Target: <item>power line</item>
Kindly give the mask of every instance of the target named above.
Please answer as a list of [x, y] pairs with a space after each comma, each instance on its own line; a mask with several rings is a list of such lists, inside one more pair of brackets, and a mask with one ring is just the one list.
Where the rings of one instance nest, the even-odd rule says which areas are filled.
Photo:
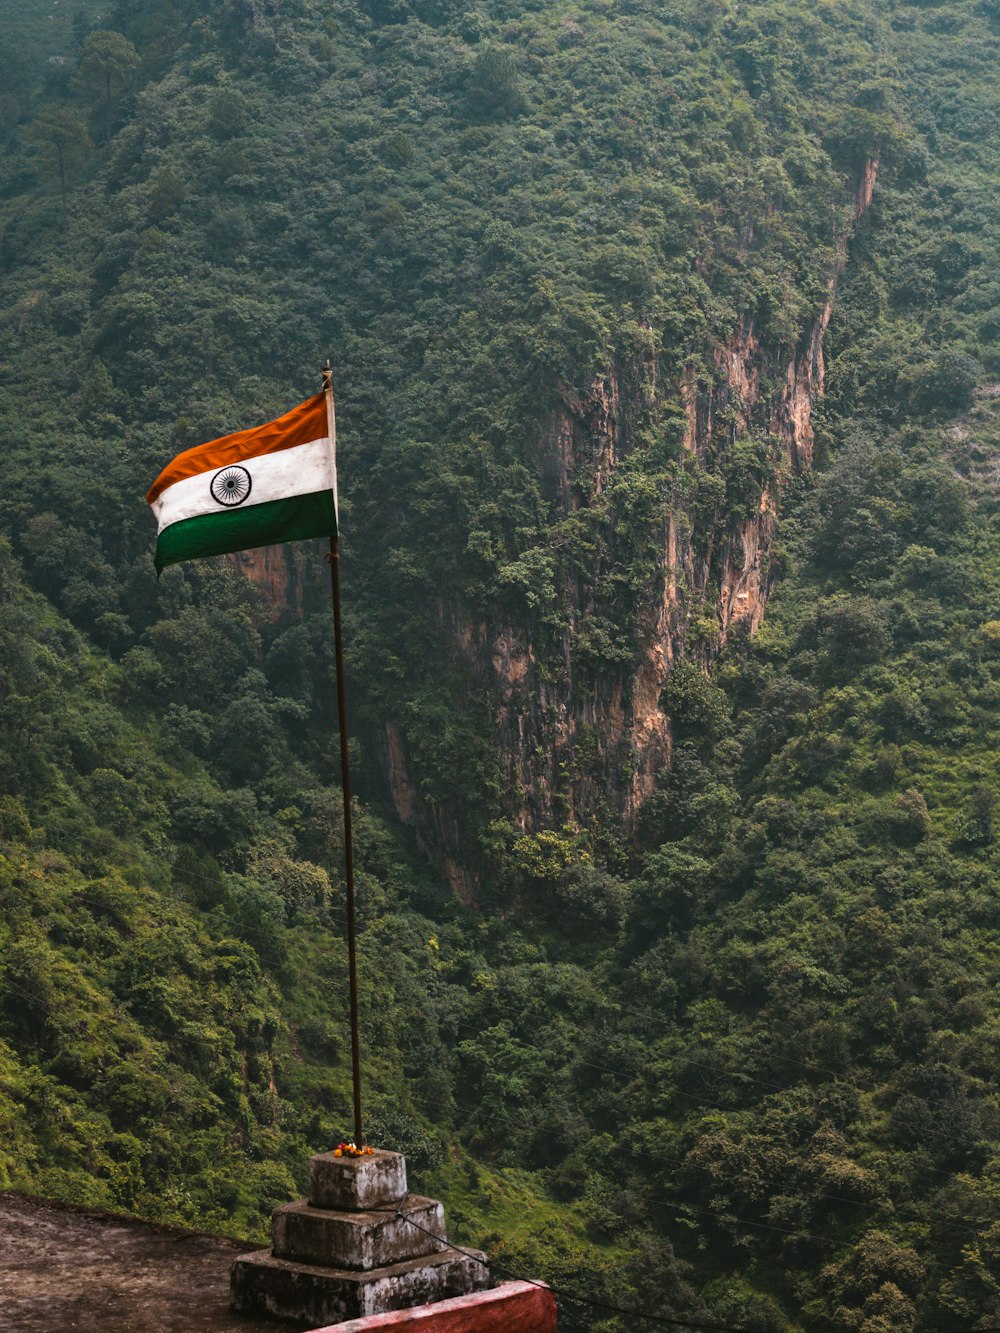
[[[679, 1317], [626, 1308], [622, 1305], [614, 1305], [572, 1292], [548, 1282], [540, 1282], [530, 1277], [523, 1277], [491, 1262], [484, 1261], [476, 1254], [442, 1238], [403, 1212], [403, 1204], [397, 1205], [394, 1214], [434, 1239], [439, 1243], [511, 1280], [542, 1288], [563, 1300], [575, 1305], [582, 1305], [611, 1314], [626, 1314], [630, 1318], [664, 1326], [668, 1328], [703, 1329], [705, 1333], [758, 1333], [747, 1325], [725, 1324], [714, 1324], [708, 1321], [685, 1320]], [[968, 1329], [968, 1333], [1000, 1333], [1000, 1325]], [[388, 1213], [390, 1209], [382, 1208], [375, 1212]]]
[[[825, 1194], [811, 1194], [811, 1198], [825, 1201], [846, 1203], [863, 1208], [872, 1215], [887, 1211], [886, 1207], [874, 1201]], [[733, 1219], [742, 1225], [780, 1231], [837, 1244], [832, 1237], [821, 1237], [795, 1229], [780, 1228], [773, 1224], [753, 1222], [748, 1219]], [[686, 1160], [648, 1153], [640, 1149], [629, 1149], [629, 1155], [642, 1157], [651, 1162], [677, 1166], [689, 1165]], [[625, 1079], [633, 1079], [642, 1076], [579, 1058], [576, 1063]], [[952, 1219], [942, 1219], [948, 1228], [972, 1235], [981, 1235], [983, 1227], [967, 1220], [968, 1224]], [[693, 1100], [699, 1105], [705, 1105], [724, 1110], [734, 1109], [721, 1104], [674, 1088], [668, 1091]], [[925, 1224], [929, 1220], [912, 1213], [900, 1213], [895, 1204], [890, 1201], [889, 1207], [896, 1219]], [[451, 1028], [479, 1034], [483, 1031], [482, 1027], [458, 1020], [448, 1024]], [[955, 1173], [928, 1167], [925, 1168], [952, 1180]], [[522, 1043], [531, 1049], [544, 1053], [544, 1049], [530, 1043]], [[724, 1220], [708, 1210], [694, 1210], [703, 1212], [719, 1221]], [[436, 1103], [450, 1110], [456, 1109], [448, 1103]], [[502, 1011], [506, 1016], [517, 1017], [509, 1011]], [[431, 1105], [426, 1100], [420, 1099], [422, 1105]], [[672, 1205], [681, 1208], [689, 1205]]]
[[[485, 1261], [476, 1254], [453, 1244], [417, 1222], [403, 1211], [404, 1200], [394, 1211], [394, 1215], [435, 1239], [443, 1247], [449, 1248], [511, 1280], [516, 1280], [551, 1291], [556, 1296], [571, 1303], [611, 1313], [623, 1315], [664, 1326], [698, 1330], [703, 1330], [707, 1333], [759, 1333], [746, 1325], [738, 1326], [708, 1321], [695, 1321], [627, 1308], [570, 1292], [553, 1284], [523, 1277], [513, 1273], [496, 1264]], [[976, 1326], [967, 1333], [1000, 1333], [1000, 1326]], [[389, 1213], [389, 1209], [377, 1209], [378, 1212]]]
[[[660, 1201], [649, 1201], [651, 1206], [669, 1207], [678, 1211], [688, 1210], [700, 1213], [711, 1218], [718, 1223], [728, 1220], [742, 1226], [770, 1231], [777, 1231], [786, 1234], [814, 1240], [832, 1245], [836, 1248], [852, 1248], [845, 1243], [828, 1236], [822, 1236], [745, 1219], [733, 1217], [726, 1219], [708, 1209], [699, 1209], [687, 1204], [678, 1204], [665, 1200]], [[34, 998], [30, 993], [17, 988], [8, 979], [1, 984], [11, 993], [17, 994], [29, 1001]], [[195, 1038], [188, 1039], [178, 1034], [178, 1039], [182, 1042], [188, 1040], [193, 1044], [204, 1045], [216, 1050], [215, 1044]], [[613, 1312], [624, 1314], [635, 1313], [626, 1310], [617, 1310]], [[669, 1163], [672, 1159], [662, 1159]]]
[[[196, 1038], [186, 1034], [175, 1033], [162, 1039], [168, 1046], [177, 1042], [191, 1046], [201, 1046], [207, 1049], [214, 1049], [215, 1043], [207, 1039]], [[620, 1078], [631, 1079], [644, 1077], [637, 1072], [628, 1072], [578, 1058], [576, 1063]], [[676, 1095], [695, 1102], [698, 1106], [709, 1105], [716, 1109], [727, 1110], [733, 1109], [724, 1104], [712, 1101], [702, 1096], [685, 1092], [675, 1086], [668, 1090], [668, 1095]], [[723, 1076], [747, 1079], [765, 1086], [781, 1090], [778, 1086], [735, 1071], [720, 1069], [716, 1066], [708, 1066]], [[853, 1200], [835, 1196], [814, 1196], [840, 1202], [845, 1202], [868, 1208], [873, 1214], [879, 1211], [879, 1207], [860, 1200]], [[74, 896], [77, 901], [105, 909], [107, 904], [100, 900], [91, 899], [77, 892]], [[450, 1026], [477, 1033], [482, 1031], [480, 1026], [459, 1022], [451, 1022]], [[944, 1138], [950, 1142], [954, 1136], [946, 1136], [936, 1131], [926, 1131], [930, 1136]], [[929, 1167], [927, 1169], [951, 1179], [953, 1173]], [[652, 1160], [660, 1160], [680, 1164], [676, 1159], [656, 1158], [649, 1154], [641, 1154]], [[508, 1010], [500, 1010], [503, 1016], [511, 1018], [523, 1017]], [[258, 957], [273, 963], [277, 962], [254, 950]], [[31, 996], [23, 992], [19, 992], [24, 999], [31, 1000]], [[976, 1140], [965, 1139], [965, 1142], [972, 1143]], [[537, 1046], [531, 1046], [536, 1050], [544, 1049]], [[764, 1225], [762, 1224], [746, 1223], [750, 1225]], [[958, 1223], [960, 1229], [967, 1230]], [[8, 988], [13, 989], [8, 981]], [[910, 1218], [919, 1221], [923, 1219]]]
[[[741, 1326], [712, 1322], [688, 1320], [635, 1310], [572, 1293], [549, 1283], [522, 1277], [483, 1259], [473, 1252], [466, 1250], [439, 1236], [406, 1214], [401, 1203], [394, 1211], [394, 1215], [436, 1240], [440, 1246], [453, 1250], [469, 1259], [510, 1279], [525, 1282], [530, 1285], [551, 1291], [553, 1295], [575, 1304], [611, 1313], [623, 1315], [664, 1326], [694, 1330], [702, 1330], [706, 1333], [756, 1333], [751, 1329]], [[388, 1209], [374, 1210], [388, 1214]]]

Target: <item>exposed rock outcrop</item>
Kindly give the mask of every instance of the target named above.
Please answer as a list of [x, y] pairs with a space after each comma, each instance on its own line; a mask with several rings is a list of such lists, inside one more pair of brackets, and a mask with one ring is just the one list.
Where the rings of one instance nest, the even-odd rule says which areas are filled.
[[278, 545], [237, 552], [227, 558], [263, 593], [263, 601], [274, 621], [301, 616], [303, 609], [304, 583], [307, 576], [303, 566], [303, 559], [298, 546]]
[[[491, 700], [506, 812], [516, 829], [527, 832], [553, 824], [631, 823], [671, 756], [671, 727], [660, 700], [674, 663], [682, 652], [708, 664], [738, 626], [751, 634], [760, 626], [771, 585], [779, 497], [784, 481], [813, 464], [813, 407], [824, 386], [823, 343], [850, 237], [844, 236], [828, 284], [828, 301], [794, 348], [770, 346], [749, 317], [742, 318], [714, 355], [715, 375], [699, 377], [691, 365], [677, 384], [658, 387], [659, 367], [654, 354], [612, 367], [583, 397], [571, 398], [542, 425], [538, 454], [546, 490], [557, 511], [569, 515], [597, 502], [618, 467], [635, 446], [636, 423], [648, 419], [660, 393], [678, 398], [684, 417], [683, 448], [701, 461], [726, 450], [729, 441], [755, 432], [777, 444], [772, 474], [739, 518], [717, 512], [714, 522], [698, 524], [682, 497], [670, 506], [664, 520], [658, 576], [638, 612], [634, 668], [610, 669], [584, 684], [573, 673], [573, 639], [577, 628], [600, 609], [593, 583], [564, 588], [571, 613], [562, 648], [563, 670], [553, 672], [551, 644], [544, 650], [525, 624], [473, 622], [461, 607], [438, 608], [471, 677], [485, 686]], [[424, 809], [415, 797], [398, 731], [390, 727], [386, 752], [389, 782], [399, 817], [422, 830], [423, 840], [447, 858], [449, 880], [464, 899], [475, 894], [475, 882], [444, 812]], [[869, 161], [856, 188], [854, 221], [871, 205], [878, 164]]]
[[[447, 599], [428, 609], [457, 655], [471, 697], [487, 698], [501, 773], [501, 802], [512, 827], [523, 833], [558, 825], [628, 827], [671, 759], [672, 735], [662, 693], [679, 655], [709, 664], [736, 630], [753, 634], [761, 624], [774, 575], [773, 559], [781, 488], [790, 477], [812, 467], [814, 446], [813, 408], [824, 387], [824, 342], [839, 276], [847, 260], [849, 233], [844, 234], [827, 280], [828, 299], [793, 347], [743, 315], [705, 365], [689, 364], [678, 376], [665, 376], [651, 330], [632, 357], [619, 359], [582, 394], [565, 393], [559, 407], [540, 423], [536, 450], [541, 482], [555, 522], [598, 509], [629, 456], [648, 445], [650, 430], [668, 407], [680, 412], [680, 450], [691, 459], [688, 478], [710, 473], [719, 484], [738, 441], [755, 441], [770, 452], [768, 465], [737, 505], [722, 499], [699, 507], [682, 485], [663, 507], [656, 541], [655, 574], [627, 606], [611, 575], [619, 566], [614, 517], [607, 521], [605, 567], [568, 572], [572, 562], [563, 562], [557, 594], [566, 616], [561, 634], [508, 611], [490, 621]], [[413, 774], [401, 720], [388, 717], [374, 743], [380, 766], [399, 819], [413, 827], [463, 902], [476, 901], [478, 852], [456, 812], [431, 800]], [[273, 548], [234, 557], [281, 612], [302, 607], [303, 574], [289, 548]], [[587, 671], [579, 666], [579, 645], [594, 622], [628, 619], [629, 651], [617, 653], [603, 662], [595, 649]], [[878, 165], [869, 161], [856, 187], [853, 222], [871, 205]]]

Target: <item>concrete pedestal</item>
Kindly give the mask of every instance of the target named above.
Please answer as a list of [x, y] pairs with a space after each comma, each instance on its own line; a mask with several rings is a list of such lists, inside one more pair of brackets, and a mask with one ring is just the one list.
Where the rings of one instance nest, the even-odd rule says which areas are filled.
[[341, 1268], [369, 1270], [440, 1251], [446, 1236], [443, 1206], [435, 1200], [410, 1195], [399, 1207], [404, 1216], [398, 1217], [393, 1207], [384, 1212], [364, 1211], [352, 1213], [317, 1207], [305, 1200], [281, 1206], [272, 1215], [272, 1249], [274, 1256]]
[[329, 1325], [366, 1316], [401, 1310], [469, 1293], [482, 1285], [481, 1274], [486, 1272], [472, 1260], [451, 1250], [368, 1271], [340, 1270], [276, 1258], [270, 1251], [264, 1250], [236, 1259], [231, 1272], [231, 1308], [244, 1313], [268, 1314]]
[[479, 1252], [461, 1253], [446, 1245], [443, 1207], [438, 1201], [406, 1194], [405, 1158], [384, 1151], [361, 1159], [321, 1154], [311, 1159], [309, 1199], [279, 1207], [272, 1216], [273, 1248], [241, 1256], [231, 1265], [230, 1304], [238, 1312], [329, 1324], [417, 1307], [480, 1290], [491, 1285], [484, 1258]]
[[331, 1209], [364, 1210], [397, 1203], [408, 1195], [405, 1157], [399, 1153], [377, 1150], [370, 1155], [360, 1157], [338, 1156], [333, 1152], [314, 1155], [310, 1160], [309, 1179], [309, 1202], [315, 1206]]

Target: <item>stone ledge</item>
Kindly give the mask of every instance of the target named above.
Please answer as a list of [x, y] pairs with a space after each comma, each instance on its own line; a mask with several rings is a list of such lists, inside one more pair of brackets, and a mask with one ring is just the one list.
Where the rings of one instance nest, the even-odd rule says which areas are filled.
[[[316, 1207], [304, 1200], [277, 1207], [272, 1216], [273, 1253], [275, 1257], [337, 1268], [369, 1270], [438, 1252], [446, 1236], [443, 1206], [436, 1200], [410, 1195], [400, 1207], [406, 1218], [397, 1217], [392, 1209], [382, 1212], [339, 1212]], [[411, 1216], [417, 1226], [405, 1221]]]
[[492, 1289], [412, 1309], [381, 1314], [315, 1330], [311, 1333], [395, 1333], [399, 1329], [409, 1333], [557, 1333], [557, 1304], [548, 1288], [521, 1281], [511, 1281]]
[[330, 1324], [436, 1302], [477, 1291], [489, 1280], [484, 1256], [471, 1250], [468, 1257], [450, 1250], [369, 1271], [334, 1269], [277, 1258], [267, 1249], [238, 1257], [232, 1265], [230, 1287], [231, 1308], [239, 1312], [258, 1315], [265, 1314], [319, 1324]]

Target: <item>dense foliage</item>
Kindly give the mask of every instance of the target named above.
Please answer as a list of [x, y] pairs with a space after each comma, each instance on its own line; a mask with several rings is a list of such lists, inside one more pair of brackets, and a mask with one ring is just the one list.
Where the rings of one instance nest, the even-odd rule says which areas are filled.
[[[999, 365], [995, 6], [769, 0], [748, 4], [397, 0], [326, 4], [116, 0], [50, 24], [45, 6], [17, 5], [0, 104], [3, 275], [0, 611], [0, 1180], [46, 1193], [230, 1231], [261, 1231], [271, 1206], [296, 1192], [307, 1152], [344, 1136], [348, 1110], [338, 813], [332, 766], [328, 610], [308, 579], [304, 617], [281, 620], [230, 563], [152, 574], [144, 487], [176, 449], [272, 414], [316, 387], [308, 367], [335, 349], [343, 420], [352, 685], [363, 738], [392, 710], [423, 784], [442, 792], [493, 874], [491, 911], [463, 910], [369, 796], [359, 811], [366, 1064], [373, 1139], [406, 1149], [420, 1184], [442, 1192], [461, 1237], [487, 1242], [499, 1262], [620, 1303], [772, 1330], [940, 1331], [1000, 1317], [996, 709], [1000, 687], [995, 399], [987, 381]], [[708, 540], [750, 497], [767, 463], [766, 441], [742, 440], [699, 463], [680, 450], [679, 403], [667, 393], [636, 419], [630, 464], [570, 522], [555, 521], [536, 447], [548, 411], [611, 364], [655, 364], [664, 383], [714, 374], [712, 352], [745, 314], [774, 346], [793, 346], [825, 303], [860, 168], [877, 155], [881, 185], [851, 249], [831, 325], [817, 473], [785, 491], [779, 586], [755, 643], [733, 642], [711, 675], [682, 659], [665, 691], [675, 755], [630, 842], [555, 827], [519, 837], [503, 826], [485, 712], [438, 632], [436, 607], [454, 598], [486, 617], [519, 617], [559, 666], [572, 584], [592, 580], [601, 609], [574, 641], [576, 679], [630, 664], [657, 524], [679, 495]], [[633, 1324], [568, 1306], [567, 1325], [625, 1333]]]

